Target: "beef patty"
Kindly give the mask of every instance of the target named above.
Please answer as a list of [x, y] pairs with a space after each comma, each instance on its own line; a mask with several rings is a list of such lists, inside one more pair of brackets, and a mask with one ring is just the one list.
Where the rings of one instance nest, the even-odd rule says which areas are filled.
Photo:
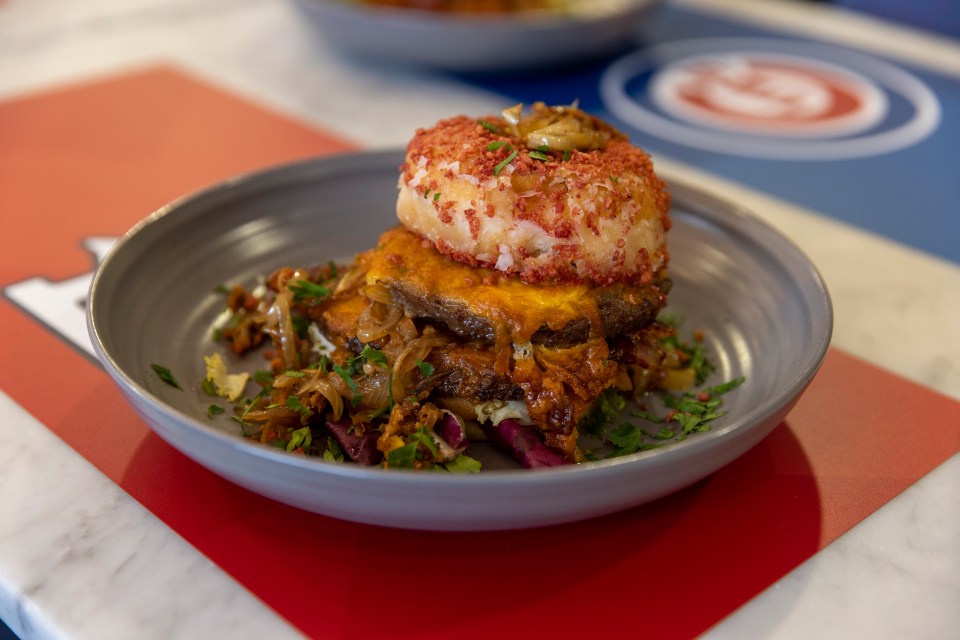
[[[604, 337], [612, 339], [651, 324], [662, 309], [670, 280], [661, 280], [658, 284], [639, 287], [617, 285], [592, 289], [587, 295], [594, 296]], [[472, 313], [462, 299], [446, 297], [441, 294], [427, 295], [420, 291], [407, 287], [401, 280], [390, 283], [389, 290], [396, 303], [411, 317], [424, 319], [431, 323], [441, 325], [462, 338], [491, 345], [495, 338], [495, 328], [489, 319]], [[591, 335], [591, 318], [581, 317], [569, 321], [563, 327], [555, 329], [545, 326], [538, 328], [532, 336], [531, 342], [552, 348], [564, 348], [585, 342]]]

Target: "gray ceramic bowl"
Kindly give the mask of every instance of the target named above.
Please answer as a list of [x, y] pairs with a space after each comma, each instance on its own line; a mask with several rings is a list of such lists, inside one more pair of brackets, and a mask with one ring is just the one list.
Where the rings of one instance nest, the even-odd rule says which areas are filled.
[[350, 54], [379, 62], [407, 64], [451, 71], [476, 72], [520, 70], [580, 61], [593, 57], [615, 53], [631, 42], [645, 13], [661, 0], [571, 0], [569, 12], [509, 16], [503, 15], [467, 16], [368, 5], [347, 0], [296, 0], [295, 4], [309, 23], [315, 27], [323, 40]]
[[[147, 424], [171, 445], [211, 470], [255, 492], [304, 509], [344, 519], [397, 527], [443, 530], [490, 530], [536, 526], [583, 519], [631, 507], [671, 493], [711, 474], [753, 447], [781, 422], [819, 368], [828, 347], [832, 328], [832, 308], [821, 277], [798, 249], [770, 227], [736, 207], [672, 180], [674, 226], [670, 236], [672, 278], [671, 308], [686, 316], [686, 327], [703, 329], [717, 365], [716, 383], [744, 375], [747, 383], [724, 397], [728, 415], [716, 421], [712, 430], [665, 447], [612, 460], [538, 471], [514, 470], [491, 471], [469, 476], [374, 469], [294, 456], [241, 439], [236, 422], [206, 418], [210, 398], [199, 389], [205, 372], [202, 356], [216, 350], [209, 329], [224, 300], [213, 288], [224, 283], [248, 283], [279, 266], [348, 258], [374, 244], [380, 232], [395, 223], [394, 204], [400, 152], [335, 156], [287, 166], [232, 180], [167, 206], [140, 223], [116, 244], [95, 275], [89, 299], [88, 324], [93, 344], [108, 373]], [[163, 383], [150, 368], [155, 362], [171, 369], [185, 389], [179, 391]]]

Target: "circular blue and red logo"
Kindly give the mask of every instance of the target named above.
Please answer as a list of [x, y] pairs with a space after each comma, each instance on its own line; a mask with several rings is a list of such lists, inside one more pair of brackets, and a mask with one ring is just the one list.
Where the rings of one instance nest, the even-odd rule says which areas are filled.
[[940, 120], [940, 106], [934, 94], [919, 80], [902, 69], [874, 58], [825, 45], [764, 39], [724, 38], [681, 41], [663, 44], [633, 53], [613, 63], [603, 75], [600, 87], [606, 109], [627, 124], [668, 141], [705, 150], [743, 156], [788, 159], [839, 159], [891, 152], [922, 140], [936, 129]]

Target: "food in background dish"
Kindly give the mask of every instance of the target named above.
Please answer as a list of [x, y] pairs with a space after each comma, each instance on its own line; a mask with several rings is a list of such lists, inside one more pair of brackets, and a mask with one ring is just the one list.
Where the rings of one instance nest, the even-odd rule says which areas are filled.
[[396, 8], [438, 12], [445, 12], [471, 14], [505, 14], [565, 9], [571, 0], [358, 0], [358, 4], [363, 4]]
[[[519, 105], [487, 118], [454, 117], [415, 132], [400, 170], [397, 212], [401, 225], [383, 232], [375, 247], [357, 256], [352, 264], [278, 268], [256, 291], [233, 287], [219, 332], [238, 355], [263, 346], [271, 367], [254, 377], [262, 388], [254, 399], [239, 402], [236, 418], [250, 437], [300, 453], [388, 466], [473, 471], [480, 466], [468, 453], [470, 440], [486, 438], [505, 449], [523, 466], [536, 467], [575, 463], [597, 457], [597, 450], [583, 446], [583, 432], [611, 445], [610, 455], [623, 455], [701, 430], [719, 415], [719, 397], [740, 381], [694, 392], [687, 389], [703, 384], [710, 369], [699, 335], [690, 344], [679, 341], [676, 326], [661, 316], [670, 286], [666, 237], [670, 227], [668, 187], [655, 174], [649, 156], [607, 124], [574, 106], [550, 107], [537, 102], [526, 115]], [[623, 422], [607, 433], [598, 428], [623, 410], [625, 401], [657, 388], [682, 392], [665, 400], [667, 415], [657, 416], [641, 405], [634, 415], [658, 426], [656, 432]], [[236, 399], [239, 380], [211, 355], [205, 387], [210, 394]]]

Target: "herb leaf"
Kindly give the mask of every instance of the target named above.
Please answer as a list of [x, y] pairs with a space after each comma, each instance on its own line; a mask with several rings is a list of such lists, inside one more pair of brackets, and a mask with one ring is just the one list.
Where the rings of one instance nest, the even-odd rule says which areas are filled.
[[320, 300], [330, 295], [332, 291], [328, 288], [322, 285], [311, 282], [308, 280], [299, 279], [288, 285], [288, 288], [293, 294], [295, 301], [302, 301], [310, 299]]
[[396, 449], [390, 451], [387, 455], [387, 463], [390, 468], [414, 468], [418, 449], [417, 442], [412, 442]]
[[693, 369], [695, 374], [695, 384], [699, 386], [703, 384], [707, 378], [715, 369], [714, 365], [710, 361], [707, 356], [707, 350], [703, 342], [695, 341], [691, 344], [684, 343], [675, 335], [671, 335], [661, 340], [661, 344], [668, 349], [673, 349], [681, 353], [688, 360], [687, 366]]
[[616, 457], [628, 455], [651, 447], [644, 443], [644, 432], [634, 425], [628, 422], [623, 422], [609, 434], [609, 440], [616, 448], [609, 457]]
[[272, 372], [268, 370], [256, 370], [253, 376], [255, 382], [263, 387], [270, 387], [274, 379], [274, 376]]
[[453, 473], [475, 473], [481, 471], [482, 465], [478, 460], [464, 454], [460, 454], [455, 458], [447, 462], [443, 465], [446, 470]]
[[494, 175], [498, 176], [501, 171], [511, 162], [515, 159], [518, 154], [518, 152], [515, 148], [509, 155], [494, 168]]
[[421, 374], [424, 378], [428, 378], [434, 373], [435, 369], [433, 365], [428, 362], [417, 360], [416, 364]]
[[388, 361], [386, 356], [383, 352], [368, 345], [365, 345], [359, 356], [351, 359], [348, 364], [349, 367], [357, 372], [358, 364], [362, 365], [362, 361], [368, 361], [383, 367], [388, 367]]
[[713, 387], [709, 389], [709, 392], [714, 395], [722, 395], [739, 386], [745, 382], [745, 376], [741, 376], [722, 384]]
[[292, 431], [290, 434], [290, 439], [286, 446], [286, 451], [291, 452], [298, 448], [302, 447], [307, 448], [312, 442], [312, 434], [309, 427], [307, 426], [300, 429]]
[[353, 379], [348, 371], [339, 365], [333, 362], [332, 367], [333, 371], [337, 373], [344, 381], [352, 391], [357, 391], [357, 383]]
[[432, 437], [427, 431], [425, 427], [422, 427], [410, 435], [411, 440], [424, 446], [431, 454], [435, 458], [439, 457], [439, 451]]
[[651, 422], [656, 424], [662, 422], [662, 418], [659, 416], [649, 411], [641, 411], [632, 411], [630, 414], [631, 416]]
[[175, 388], [183, 390], [169, 369], [158, 364], [151, 364], [150, 366], [162, 381]]
[[309, 416], [311, 412], [310, 408], [302, 404], [300, 397], [296, 395], [291, 395], [286, 398], [285, 407], [299, 412], [304, 419]]
[[204, 393], [209, 396], [218, 396], [215, 385], [211, 378], [204, 378], [201, 384], [201, 387]]
[[323, 453], [323, 459], [332, 462], [343, 462], [345, 458], [343, 451], [336, 439], [329, 435], [327, 441], [327, 446]]
[[626, 406], [626, 402], [623, 396], [613, 388], [608, 388], [603, 392], [590, 412], [584, 421], [583, 430], [589, 432], [595, 432], [601, 429], [618, 416], [620, 411]]

